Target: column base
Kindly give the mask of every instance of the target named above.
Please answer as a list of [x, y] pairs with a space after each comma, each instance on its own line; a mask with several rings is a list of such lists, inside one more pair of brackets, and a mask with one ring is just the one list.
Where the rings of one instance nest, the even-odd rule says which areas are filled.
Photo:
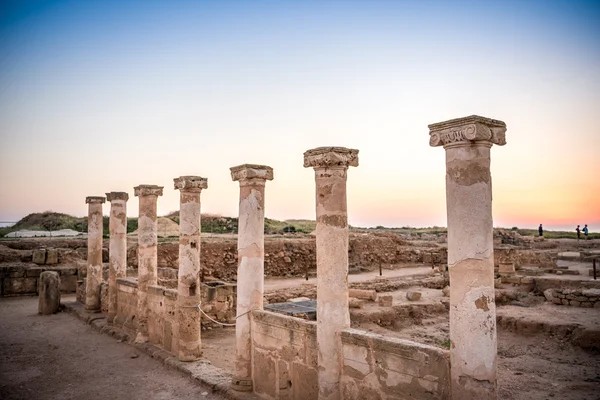
[[242, 392], [249, 392], [253, 390], [253, 383], [251, 378], [247, 378], [233, 377], [232, 380], [231, 386], [234, 390]]

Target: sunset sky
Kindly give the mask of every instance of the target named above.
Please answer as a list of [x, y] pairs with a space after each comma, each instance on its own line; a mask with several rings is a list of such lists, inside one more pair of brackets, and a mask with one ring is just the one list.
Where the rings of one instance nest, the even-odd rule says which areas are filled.
[[600, 232], [600, 1], [166, 1], [15, 1], [0, 2], [0, 221], [16, 221], [29, 213], [49, 210], [81, 216], [88, 214], [85, 197], [112, 191], [129, 191], [128, 215], [137, 216], [138, 203], [132, 188], [139, 184], [165, 185], [165, 195], [158, 200], [159, 215], [179, 209], [179, 192], [173, 189], [173, 178], [183, 175], [207, 176], [209, 188], [202, 193], [202, 212], [237, 216], [239, 184], [231, 180], [229, 167], [245, 163], [265, 164], [274, 168], [275, 179], [266, 185], [266, 216], [274, 219], [315, 218], [314, 171], [303, 168], [303, 151], [320, 146], [341, 146], [359, 149], [359, 166], [348, 171], [349, 224], [356, 226], [446, 226], [444, 148], [430, 148], [427, 124], [475, 114], [507, 122], [507, 145], [491, 148], [494, 226], [567, 229], [587, 223], [592, 231]]

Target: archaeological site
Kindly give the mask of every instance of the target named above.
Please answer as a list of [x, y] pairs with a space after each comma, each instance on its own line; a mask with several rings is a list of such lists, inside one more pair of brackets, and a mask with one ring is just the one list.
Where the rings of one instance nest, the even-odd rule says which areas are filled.
[[[239, 209], [237, 234], [205, 234], [201, 214], [202, 192], [210, 189], [209, 179], [198, 176], [176, 176], [171, 187], [144, 184], [135, 187], [132, 194], [139, 199], [138, 226], [134, 234], [127, 232], [127, 192], [113, 192], [85, 198], [89, 211], [86, 237], [3, 238], [0, 242], [0, 306], [14, 296], [39, 296], [39, 318], [53, 318], [59, 310], [72, 313], [96, 329], [162, 361], [165, 369], [175, 369], [228, 398], [309, 400], [476, 399], [556, 399], [569, 400], [598, 399], [600, 384], [600, 284], [600, 241], [523, 236], [515, 230], [493, 228], [491, 148], [505, 145], [506, 123], [476, 115], [429, 125], [430, 147], [443, 147], [446, 158], [447, 230], [424, 232], [396, 229], [366, 229], [349, 227], [346, 184], [359, 164], [359, 150], [340, 147], [320, 147], [304, 152], [304, 167], [315, 176], [315, 229], [309, 233], [291, 231], [265, 235], [265, 211], [269, 206], [269, 180], [286, 179], [267, 165], [244, 164], [230, 168], [232, 181], [239, 183]], [[180, 198], [178, 234], [159, 237], [157, 207], [164, 190], [178, 190]], [[103, 214], [109, 215], [109, 236], [103, 235]]]

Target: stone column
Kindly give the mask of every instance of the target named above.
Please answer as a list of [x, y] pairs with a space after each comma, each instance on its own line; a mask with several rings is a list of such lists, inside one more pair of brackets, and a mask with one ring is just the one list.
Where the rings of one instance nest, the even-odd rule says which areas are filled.
[[85, 198], [88, 205], [88, 247], [87, 268], [86, 287], [85, 310], [91, 312], [100, 312], [101, 308], [101, 298], [100, 285], [102, 282], [102, 252], [103, 226], [102, 205], [105, 201], [105, 197], [95, 196]]
[[137, 323], [137, 335], [135, 341], [141, 343], [148, 341], [148, 308], [147, 293], [148, 285], [157, 285], [157, 198], [163, 194], [163, 187], [154, 185], [141, 185], [134, 188], [134, 195], [139, 197], [138, 240], [138, 290]]
[[317, 285], [317, 325], [319, 400], [341, 400], [340, 382], [342, 367], [341, 331], [350, 327], [348, 285], [348, 231], [346, 190], [347, 170], [349, 166], [358, 166], [358, 150], [339, 147], [323, 147], [305, 151], [304, 156], [304, 167], [313, 167], [315, 171], [316, 191], [316, 221]]
[[126, 278], [127, 256], [127, 226], [126, 203], [129, 199], [127, 192], [111, 192], [106, 194], [106, 198], [111, 204], [109, 227], [110, 232], [109, 253], [109, 268], [108, 291], [108, 310], [107, 321], [112, 324], [117, 312], [117, 294], [118, 290], [116, 280], [116, 278]]
[[236, 319], [236, 361], [235, 372], [232, 382], [232, 387], [239, 391], [252, 391], [252, 368], [251, 351], [250, 310], [263, 309], [264, 277], [264, 193], [266, 180], [273, 180], [273, 169], [269, 166], [245, 164], [230, 168], [232, 179], [240, 182], [239, 218], [238, 223], [238, 261], [237, 284], [237, 315], [241, 317]]
[[174, 188], [180, 190], [180, 217], [178, 295], [179, 343], [178, 357], [180, 361], [194, 361], [200, 358], [202, 354], [200, 325], [201, 321], [200, 307], [201, 299], [199, 283], [200, 263], [200, 252], [201, 240], [200, 236], [201, 224], [201, 205], [200, 198], [202, 189], [207, 189], [207, 179], [196, 176], [182, 176], [174, 179]]
[[429, 125], [431, 146], [443, 146], [446, 151], [446, 189], [448, 236], [448, 258], [450, 285], [451, 390], [453, 399], [496, 399], [497, 391], [496, 379], [497, 349], [494, 280], [492, 197], [490, 166], [490, 149], [492, 144], [505, 145], [506, 126], [504, 122], [476, 116], [472, 116]]

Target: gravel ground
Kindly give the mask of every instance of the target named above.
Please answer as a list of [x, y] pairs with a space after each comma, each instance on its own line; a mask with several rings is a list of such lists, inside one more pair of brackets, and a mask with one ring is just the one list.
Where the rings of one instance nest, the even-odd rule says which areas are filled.
[[162, 400], [167, 399], [208, 399], [215, 400], [224, 398], [193, 382], [176, 371], [167, 369], [164, 365], [125, 343], [120, 343], [113, 338], [100, 333], [71, 315], [64, 313], [47, 316], [37, 315], [37, 297], [0, 298], [0, 399], [49, 399], [83, 399], [87, 400], [102, 399]]

